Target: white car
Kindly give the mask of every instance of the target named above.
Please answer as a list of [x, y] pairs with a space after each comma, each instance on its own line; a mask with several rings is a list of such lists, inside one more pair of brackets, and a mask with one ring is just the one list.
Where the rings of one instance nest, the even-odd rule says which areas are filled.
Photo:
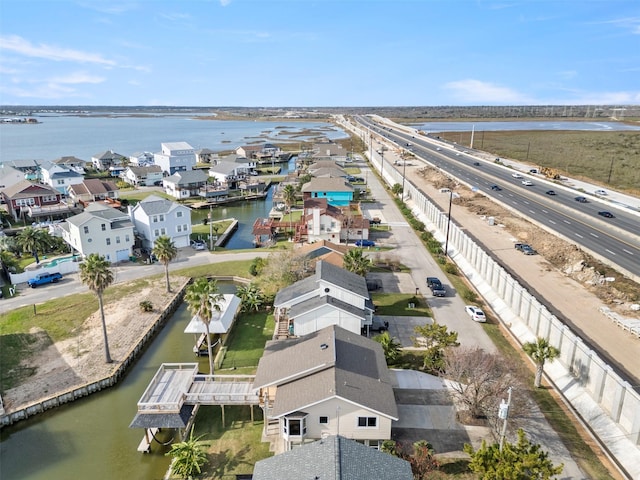
[[596, 190], [594, 193], [597, 195], [606, 196], [607, 194], [608, 193], [604, 190]]
[[518, 179], [522, 178], [522, 175], [518, 173], [512, 173], [512, 177], [516, 179]]
[[531, 186], [534, 184], [529, 180], [524, 180], [520, 183], [522, 183], [522, 185], [527, 186]]
[[486, 322], [486, 317], [483, 311], [479, 308], [474, 306], [468, 305], [465, 308], [465, 310], [470, 317], [475, 321], [477, 322], [484, 323]]
[[191, 247], [196, 250], [205, 250], [206, 248], [206, 244], [202, 241], [191, 241]]

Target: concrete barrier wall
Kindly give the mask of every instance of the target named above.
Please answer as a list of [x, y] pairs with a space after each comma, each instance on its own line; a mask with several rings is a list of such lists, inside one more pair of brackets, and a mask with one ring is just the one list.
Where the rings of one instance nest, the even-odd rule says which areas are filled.
[[[532, 341], [537, 337], [542, 337], [561, 350], [559, 361], [568, 374], [572, 376], [607, 415], [624, 433], [634, 445], [640, 446], [640, 395], [608, 365], [562, 322], [549, 312], [547, 308], [513, 278], [478, 245], [452, 222], [449, 226], [449, 250], [455, 251], [472, 269], [465, 269], [465, 274], [484, 297], [489, 293], [497, 296], [526, 326], [526, 331], [517, 331], [509, 324], [504, 324], [521, 343]], [[411, 199], [419, 216], [433, 226], [435, 236], [444, 242], [448, 222], [447, 213], [442, 211], [428, 199], [427, 195], [409, 181], [405, 179], [405, 200]], [[402, 174], [391, 167], [387, 169], [385, 160], [384, 180], [390, 185], [397, 183], [402, 184]], [[579, 405], [572, 405], [586, 419], [593, 417], [595, 412], [580, 411]], [[379, 172], [380, 168], [379, 157], [370, 161]], [[571, 399], [564, 399], [571, 403]]]

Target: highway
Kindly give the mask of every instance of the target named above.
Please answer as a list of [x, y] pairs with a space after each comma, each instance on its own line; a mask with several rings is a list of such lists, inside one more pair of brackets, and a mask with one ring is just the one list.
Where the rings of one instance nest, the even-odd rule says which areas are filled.
[[[516, 170], [475, 157], [472, 151], [456, 145], [451, 146], [387, 126], [383, 127], [366, 117], [354, 117], [360, 124], [370, 129], [372, 133], [385, 137], [387, 141], [413, 153], [417, 158], [427, 162], [453, 177], [529, 219], [551, 232], [562, 237], [632, 278], [640, 279], [640, 216], [629, 211], [603, 202], [595, 196], [544, 179], [539, 175], [520, 172], [522, 179], [511, 176]], [[603, 218], [597, 212], [606, 210], [612, 212], [616, 218]], [[575, 200], [576, 196], [585, 196], [589, 203], [582, 203]], [[530, 180], [533, 185], [527, 186], [522, 184], [522, 180]], [[547, 195], [548, 190], [553, 190], [556, 195]], [[492, 190], [494, 184], [501, 190]]]

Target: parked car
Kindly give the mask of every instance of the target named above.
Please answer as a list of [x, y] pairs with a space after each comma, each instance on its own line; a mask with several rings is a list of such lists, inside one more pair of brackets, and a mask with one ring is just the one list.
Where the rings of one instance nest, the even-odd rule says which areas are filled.
[[522, 175], [516, 172], [517, 173], [512, 173], [512, 177], [516, 179], [521, 179], [522, 177]]
[[529, 173], [533, 174], [537, 174], [538, 172], [538, 170], [534, 168], [532, 169], [531, 170], [530, 168]]
[[598, 215], [608, 218], [615, 218], [614, 214], [608, 211], [600, 211], [599, 210]]
[[492, 185], [491, 188], [491, 190], [496, 191], [500, 191], [503, 189], [500, 186], [496, 185]]
[[581, 203], [588, 203], [588, 201], [586, 197], [582, 196], [577, 196], [579, 197], [575, 197], [575, 200]]
[[557, 193], [553, 190], [550, 190], [546, 191], [547, 196], [548, 195], [555, 196], [556, 194]]
[[523, 186], [531, 186], [534, 184], [529, 180], [524, 180], [521, 182]]
[[431, 289], [434, 283], [441, 284], [441, 281], [436, 277], [427, 277], [426, 279], [427, 287]]
[[204, 250], [206, 249], [206, 245], [205, 242], [198, 240], [192, 240], [190, 243], [191, 247], [196, 250]]
[[534, 255], [538, 253], [531, 247], [532, 246], [527, 245], [520, 250], [526, 255]]
[[363, 240], [356, 240], [355, 242], [355, 246], [358, 247], [371, 247], [375, 246], [375, 242], [371, 240], [365, 239], [361, 239]]
[[381, 219], [378, 217], [374, 217], [369, 220], [369, 221], [371, 225], [377, 225], [381, 224]]
[[387, 321], [382, 321], [379, 317], [375, 316], [374, 315], [370, 329], [371, 331], [378, 332], [382, 333], [388, 330], [389, 326], [389, 322]]
[[475, 306], [467, 305], [466, 307], [465, 305], [465, 310], [470, 317], [475, 321], [477, 322], [484, 323], [486, 322], [486, 317], [483, 311], [479, 308]]
[[46, 273], [41, 273], [37, 274], [34, 278], [29, 279], [27, 283], [32, 288], [36, 288], [37, 286], [44, 285], [51, 283], [56, 283], [64, 277], [58, 272], [50, 272]]
[[446, 295], [446, 290], [444, 286], [438, 281], [437, 283], [433, 283], [431, 287], [432, 294], [437, 297], [445, 297]]
[[593, 192], [597, 195], [606, 196], [607, 194], [608, 193], [604, 190], [600, 189]]

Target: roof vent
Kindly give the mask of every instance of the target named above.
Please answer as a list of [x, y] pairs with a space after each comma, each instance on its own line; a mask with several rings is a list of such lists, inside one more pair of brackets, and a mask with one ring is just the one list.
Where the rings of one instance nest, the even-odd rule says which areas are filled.
[[328, 348], [328, 344], [324, 343], [323, 342], [320, 346], [321, 350], [326, 350]]

